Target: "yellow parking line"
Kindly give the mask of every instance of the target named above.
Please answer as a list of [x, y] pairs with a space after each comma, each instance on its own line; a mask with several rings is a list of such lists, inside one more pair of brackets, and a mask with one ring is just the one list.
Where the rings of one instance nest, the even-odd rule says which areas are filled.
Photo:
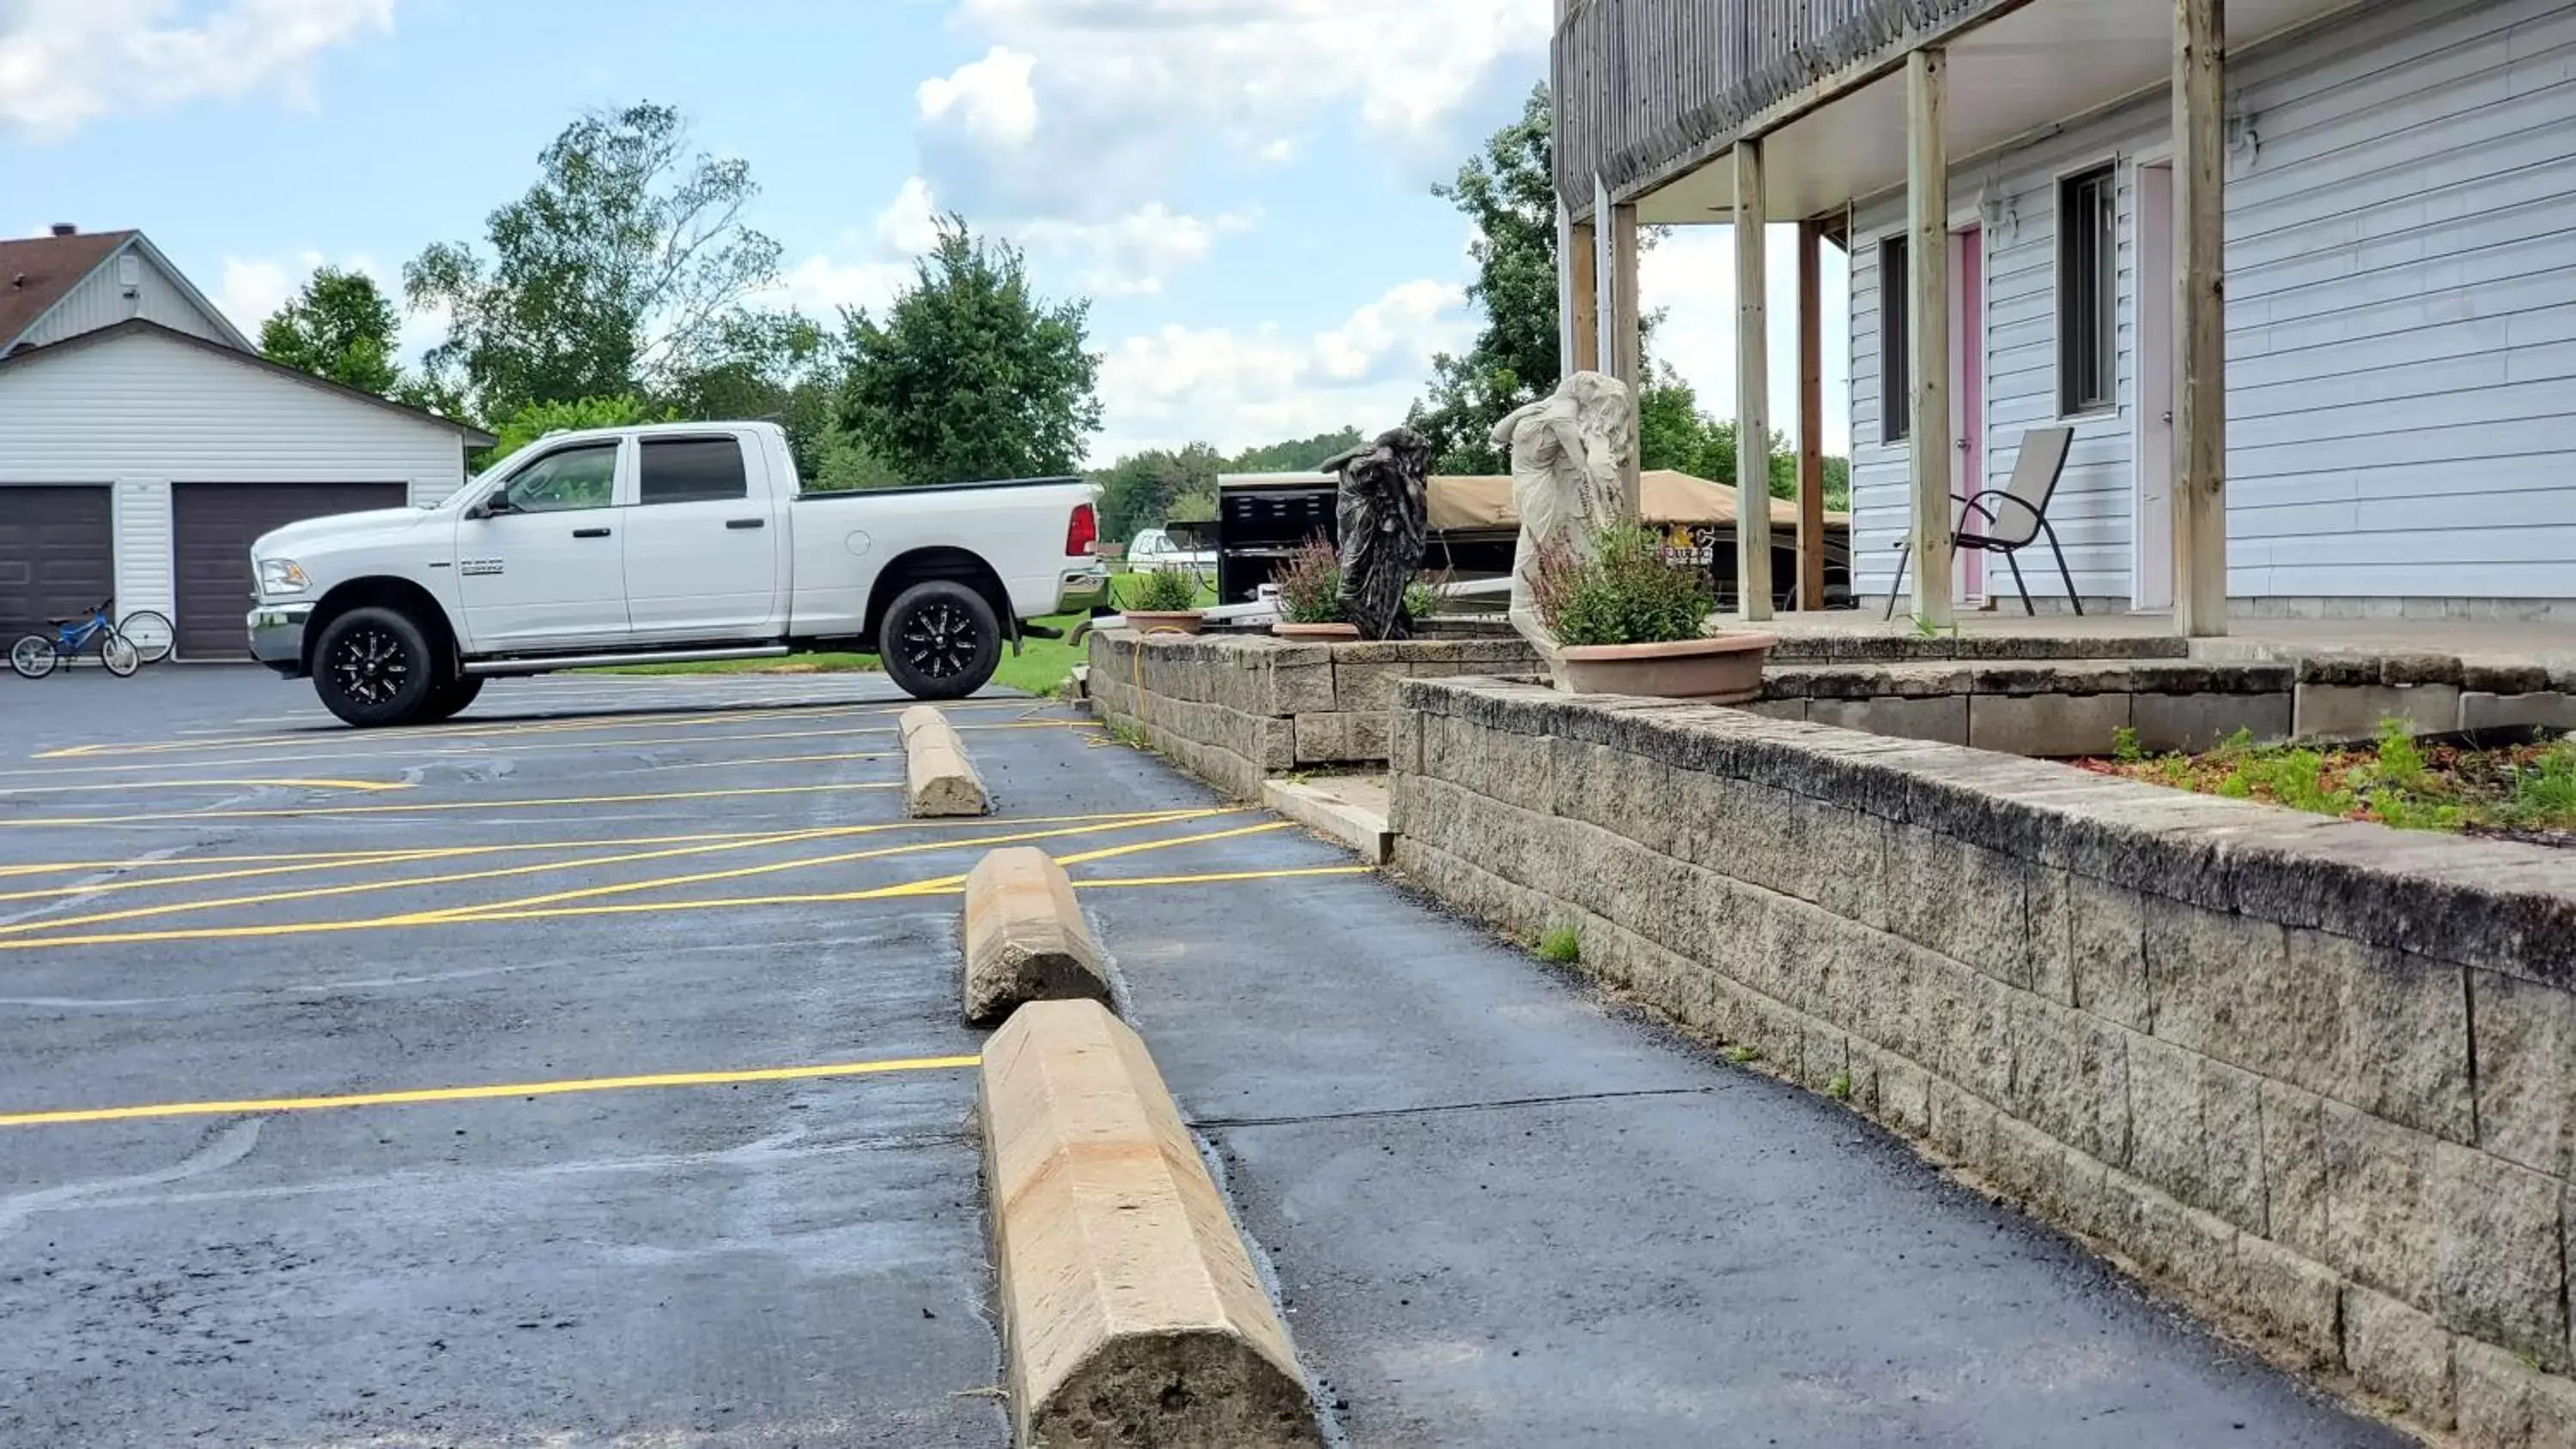
[[151, 1105], [0, 1114], [0, 1128], [63, 1125], [144, 1119], [316, 1111], [378, 1106], [522, 1098], [615, 1091], [804, 1081], [915, 1072], [966, 1070], [980, 1065], [978, 1056], [947, 1056], [742, 1070], [676, 1073], [405, 1090], [326, 1096], [188, 1102]]
[[[854, 827], [829, 827], [637, 852], [432, 875], [355, 882], [243, 896], [174, 902], [67, 917], [51, 917], [0, 926], [0, 937], [53, 933], [74, 927], [340, 896], [360, 895], [731, 851], [803, 844], [822, 838], [843, 838], [907, 829], [911, 821]], [[908, 847], [855, 852], [771, 863], [739, 870], [671, 877], [494, 903], [505, 907], [695, 883], [776, 871], [823, 866], [885, 855], [947, 848], [953, 842], [931, 841]], [[1047, 835], [1076, 835], [1185, 821], [1207, 812], [1171, 812], [1128, 820], [1079, 824]], [[416, 913], [437, 916], [470, 914], [473, 908]]]
[[503, 812], [507, 810], [669, 802], [899, 789], [900, 785], [890, 782], [855, 782], [799, 786], [749, 787], [736, 789], [519, 800], [493, 800], [374, 806], [309, 807], [250, 810], [219, 810], [112, 816], [81, 816], [0, 820], [0, 828], [63, 827], [234, 819], [272, 819], [467, 811]]
[[404, 791], [415, 787], [407, 783], [372, 782], [336, 779], [280, 778], [276, 779], [190, 779], [10, 787], [0, 789], [0, 797], [67, 793], [118, 792], [142, 789], [226, 788], [231, 789], [298, 788], [369, 792]]
[[[852, 903], [945, 892], [963, 885], [964, 875], [947, 875], [859, 891], [617, 904], [525, 906], [516, 901], [341, 921], [315, 921], [0, 939], [0, 951], [230, 939], [253, 939], [385, 929], [608, 916], [654, 914], [760, 906]], [[1291, 822], [1276, 821], [1236, 830], [1187, 835], [1062, 857], [1071, 864], [1288, 828]], [[1095, 831], [1073, 830], [1021, 832], [888, 848], [853, 858], [878, 858], [933, 850], [1006, 845]], [[642, 889], [688, 883], [690, 878], [667, 878], [613, 889]], [[555, 898], [566, 899], [598, 892], [578, 892]]]

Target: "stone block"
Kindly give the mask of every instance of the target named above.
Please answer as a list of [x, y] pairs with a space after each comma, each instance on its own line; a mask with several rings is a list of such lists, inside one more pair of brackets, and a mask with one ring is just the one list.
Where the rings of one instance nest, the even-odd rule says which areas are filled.
[[1407, 675], [1407, 666], [1401, 663], [1357, 663], [1337, 658], [1333, 665], [1334, 709], [1342, 711], [1383, 711], [1393, 707], [1398, 683]]
[[2154, 1034], [2200, 1053], [2251, 1067], [2269, 1067], [2285, 1053], [2313, 1060], [2329, 1059], [2341, 1040], [2340, 1006], [2334, 994], [2305, 990], [2281, 1002], [2287, 965], [2286, 931], [2274, 923], [2147, 895], [2142, 912], [2144, 963], [2154, 1008]]
[[1880, 1117], [1893, 1129], [1912, 1137], [1922, 1137], [1929, 1131], [1930, 1079], [1920, 1066], [1899, 1056], [1889, 1054], [1881, 1057], [1878, 1070], [1877, 1099]]
[[2450, 1429], [2456, 1421], [2451, 1336], [2429, 1316], [2408, 1305], [2362, 1287], [2348, 1286], [2344, 1291], [2344, 1362], [2366, 1389], [2396, 1401], [2408, 1415], [2439, 1429]]
[[2067, 758], [2109, 755], [2114, 748], [2116, 732], [2131, 724], [2131, 700], [2127, 693], [2002, 695], [1980, 693], [1970, 698], [1968, 744], [1975, 748], [2034, 758]]
[[1809, 701], [1807, 722], [1889, 737], [1965, 745], [1968, 739], [1969, 696], [1959, 694], [1924, 698], [1886, 696], [1851, 700], [1817, 698]]
[[1888, 922], [1883, 860], [1887, 825], [1876, 818], [1801, 794], [1700, 771], [1676, 768], [1630, 755], [1625, 758], [1652, 765], [1648, 771], [1589, 772], [1611, 785], [1606, 798], [1566, 803], [1586, 812], [1620, 811], [1619, 818], [1602, 822], [1650, 845], [1683, 855], [1695, 863], [1777, 892], [1814, 902], [1835, 913], [1876, 928]]
[[963, 1003], [965, 1020], [978, 1025], [997, 1023], [1028, 1002], [1074, 999], [1110, 1002], [1105, 956], [1086, 922], [1064, 869], [1040, 849], [1015, 846], [988, 852], [969, 873], [964, 888], [963, 925], [964, 944]]
[[2200, 1101], [2201, 1056], [2150, 1037], [2134, 1036], [2126, 1043], [2127, 1091], [2131, 1121], [2127, 1155], [2123, 1162], [2128, 1171], [2182, 1201], [2204, 1201], [2207, 1196], [2208, 1178]]
[[2267, 1236], [2311, 1258], [2327, 1259], [2327, 1181], [2321, 1098], [2278, 1082], [2267, 1081], [2261, 1087], [2260, 1104], [2265, 1182]]
[[2453, 684], [2322, 684], [2303, 682], [2296, 687], [2293, 729], [2297, 739], [2314, 742], [2368, 741], [2376, 737], [2384, 719], [2402, 720], [2416, 734], [2444, 734], [2459, 729], [2461, 691]]
[[2066, 877], [2067, 961], [2074, 1001], [2080, 1008], [2141, 1031], [2151, 1030], [2155, 1021], [2144, 950], [2146, 900], [2135, 891], [2076, 873]]
[[1899, 936], [2024, 989], [2032, 981], [2026, 893], [2039, 874], [2031, 864], [1942, 834], [1910, 826], [1896, 826], [1888, 830], [1884, 892], [1890, 928]]
[[2563, 1178], [2576, 1174], [2576, 993], [2479, 970], [2470, 974], [2479, 1146], [2507, 1160]]
[[1745, 711], [1768, 719], [1802, 722], [1808, 718], [1808, 701], [1803, 698], [1764, 699], [1739, 707]]
[[981, 1107], [1009, 1400], [1017, 1443], [1102, 1442], [1320, 1446], [1314, 1408], [1289, 1341], [1208, 1171], [1142, 1041], [1094, 1001], [1059, 1001], [1024, 1006], [989, 1042], [981, 1070]]
[[2224, 1300], [2236, 1288], [2239, 1277], [2236, 1228], [2213, 1216], [2183, 1203], [2126, 1174], [2112, 1173], [2106, 1178], [2106, 1198], [2098, 1227], [2099, 1232], [2152, 1276], [2171, 1280], [2193, 1291]]
[[1267, 670], [1269, 693], [1265, 713], [1282, 716], [1329, 711], [1336, 709], [1336, 684], [1333, 664], [1327, 659], [1311, 663], [1273, 664]]
[[2263, 1138], [2261, 1127], [2261, 1077], [2206, 1059], [2201, 1063], [2201, 1107], [2206, 1189], [2205, 1207], [2252, 1233], [2268, 1232]]
[[2570, 1365], [2561, 1214], [2562, 1183], [2475, 1150], [2446, 1143], [2434, 1149], [2430, 1194], [2436, 1241], [2436, 1295], [2413, 1300], [2435, 1310], [2447, 1325], [2506, 1346], [2536, 1354], [2546, 1366], [2563, 1369]]
[[2344, 1285], [2328, 1268], [2246, 1231], [2236, 1238], [2238, 1279], [2232, 1305], [2257, 1319], [2301, 1351], [2311, 1368], [2338, 1365], [2342, 1355], [2340, 1297]]
[[[2280, 1010], [2247, 1012], [2258, 1032], [2279, 1042], [2276, 1074], [2401, 1123], [2463, 1143], [2473, 1141], [2466, 984], [2460, 967], [2319, 932], [2295, 929], [2287, 933], [2287, 975], [2276, 984], [2252, 978], [2245, 983], [2254, 1002], [2276, 1001]], [[2314, 999], [2334, 1016], [2342, 1038], [2323, 1056], [2307, 1054], [2322, 1033], [2293, 999]], [[2288, 1069], [2294, 1061], [2314, 1075]], [[2266, 1058], [2246, 1061], [2260, 1069]]]
[[2327, 1196], [2325, 1262], [2350, 1277], [2408, 1302], [2430, 1306], [2436, 1301], [2441, 1233], [2435, 1205], [2437, 1139], [2328, 1100], [2321, 1113]]
[[1991, 1105], [1937, 1075], [1929, 1079], [1929, 1139], [1936, 1152], [1953, 1162], [1982, 1167], [1993, 1159], [1990, 1137], [1997, 1117]]
[[2466, 1444], [2535, 1449], [2576, 1449], [2576, 1379], [2535, 1369], [2516, 1355], [2466, 1336], [2453, 1339], [2454, 1388], [2457, 1407], [2457, 1428]]
[[2250, 730], [2257, 743], [2271, 743], [2289, 739], [2293, 728], [2292, 695], [2286, 691], [2260, 694], [2222, 693], [2166, 694], [2140, 693], [2133, 698], [2131, 724], [2136, 731], [2140, 748], [2150, 753], [2201, 753], [2215, 748], [2241, 730]]
[[2526, 693], [2503, 695], [2481, 691], [2463, 692], [2460, 703], [2460, 729], [2469, 731], [2533, 728], [2576, 730], [2576, 699], [2558, 691], [2538, 690]]
[[2130, 1103], [2127, 1042], [2119, 1028], [2073, 1009], [2035, 996], [2015, 995], [2009, 1001], [2014, 1109], [2019, 1116], [2059, 1141], [2104, 1162], [2120, 1162], [2127, 1155]]

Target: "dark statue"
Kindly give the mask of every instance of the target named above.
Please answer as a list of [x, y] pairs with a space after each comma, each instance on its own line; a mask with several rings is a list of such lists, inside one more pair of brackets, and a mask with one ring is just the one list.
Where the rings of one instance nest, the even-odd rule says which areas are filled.
[[1434, 457], [1429, 443], [1410, 429], [1397, 426], [1367, 445], [1325, 462], [1319, 470], [1339, 476], [1337, 515], [1342, 576], [1341, 595], [1344, 621], [1356, 625], [1362, 640], [1409, 639], [1414, 622], [1405, 607], [1405, 593], [1419, 569], [1427, 548], [1428, 473]]

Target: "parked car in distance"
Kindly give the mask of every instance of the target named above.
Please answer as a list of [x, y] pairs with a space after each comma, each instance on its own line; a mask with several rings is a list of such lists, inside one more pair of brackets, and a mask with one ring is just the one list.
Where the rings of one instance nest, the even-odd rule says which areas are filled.
[[1213, 574], [1218, 558], [1213, 550], [1191, 550], [1174, 540], [1166, 529], [1155, 528], [1141, 531], [1130, 544], [1125, 555], [1128, 571], [1138, 572], [1186, 571], [1203, 575]]
[[813, 494], [802, 491], [785, 435], [776, 424], [735, 422], [596, 429], [549, 436], [516, 453], [439, 505], [307, 519], [263, 536], [252, 546], [258, 605], [249, 618], [251, 654], [288, 679], [309, 678], [331, 712], [360, 727], [435, 722], [466, 708], [488, 678], [590, 666], [766, 658], [828, 648], [876, 651], [894, 682], [918, 699], [960, 698], [981, 687], [1035, 619], [1089, 608], [1107, 597], [1107, 571], [1090, 553], [1096, 534], [1095, 488], [1076, 477]]

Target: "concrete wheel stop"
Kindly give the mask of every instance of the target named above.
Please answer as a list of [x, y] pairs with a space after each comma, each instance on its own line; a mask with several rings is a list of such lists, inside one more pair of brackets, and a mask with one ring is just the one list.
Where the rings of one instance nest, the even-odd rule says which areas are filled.
[[1141, 1039], [1095, 1000], [1065, 1000], [1023, 1005], [988, 1043], [981, 1068], [981, 1107], [1015, 1442], [1023, 1446], [1321, 1446], [1313, 1404], [1287, 1336], [1189, 1133]]
[[1111, 1000], [1105, 954], [1091, 933], [1063, 868], [1037, 847], [1014, 847], [988, 852], [967, 876], [964, 898], [963, 1011], [968, 1023], [987, 1026], [1006, 1019], [1014, 1009], [1032, 1001], [1086, 999], [1105, 1003]]
[[906, 757], [906, 807], [909, 818], [950, 818], [983, 816], [992, 812], [991, 799], [958, 734], [937, 708], [917, 705], [902, 713], [898, 730]]

